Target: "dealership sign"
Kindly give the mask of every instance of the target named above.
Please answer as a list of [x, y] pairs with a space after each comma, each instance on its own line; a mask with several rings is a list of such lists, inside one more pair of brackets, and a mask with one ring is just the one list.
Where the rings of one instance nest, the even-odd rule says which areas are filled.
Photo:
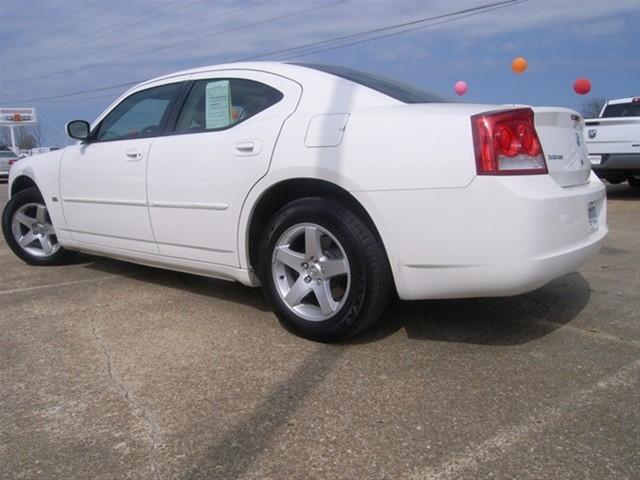
[[0, 108], [0, 125], [28, 125], [37, 123], [36, 108]]

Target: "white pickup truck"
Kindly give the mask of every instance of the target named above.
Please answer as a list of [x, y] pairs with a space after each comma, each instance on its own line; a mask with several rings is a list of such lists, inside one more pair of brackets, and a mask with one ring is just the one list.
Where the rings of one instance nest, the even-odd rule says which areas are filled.
[[586, 142], [593, 171], [601, 178], [616, 184], [627, 180], [632, 187], [640, 187], [640, 97], [635, 97], [610, 100], [606, 102], [598, 118], [586, 119], [584, 135]]

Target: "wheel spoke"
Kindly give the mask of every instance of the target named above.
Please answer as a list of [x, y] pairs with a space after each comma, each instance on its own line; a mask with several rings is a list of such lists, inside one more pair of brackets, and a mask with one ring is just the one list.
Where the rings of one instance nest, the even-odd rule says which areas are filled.
[[46, 223], [46, 207], [42, 205], [37, 205], [36, 210], [36, 220], [41, 223]]
[[294, 270], [300, 272], [302, 269], [301, 265], [305, 260], [305, 256], [301, 253], [296, 252], [290, 249], [288, 245], [286, 246], [282, 246], [277, 248], [276, 255], [276, 259]]
[[338, 259], [334, 260], [327, 260], [320, 263], [323, 269], [323, 273], [325, 278], [330, 278], [341, 275], [347, 274], [348, 268], [347, 261], [344, 259]]
[[306, 226], [305, 229], [305, 253], [308, 258], [314, 257], [314, 258], [318, 259], [322, 258], [324, 254], [322, 248], [320, 241], [322, 233], [319, 229], [313, 226]]
[[310, 284], [304, 282], [302, 274], [293, 285], [283, 299], [292, 307], [299, 305], [301, 301], [311, 290]]
[[325, 321], [334, 316], [343, 308], [348, 298], [351, 284], [351, 268], [344, 249], [338, 240], [326, 227], [312, 223], [299, 223], [284, 231], [276, 242], [272, 251], [271, 262], [272, 269], [271, 273], [272, 281], [281, 302], [298, 317], [308, 321], [316, 322]]
[[54, 247], [51, 241], [51, 239], [49, 235], [44, 235], [39, 237], [39, 243], [40, 243], [45, 254], [50, 255], [53, 253]]
[[24, 247], [28, 246], [29, 245], [36, 240], [37, 237], [33, 232], [29, 231], [23, 236], [19, 239], [19, 244]]
[[332, 314], [337, 308], [338, 304], [333, 298], [331, 294], [329, 282], [328, 281], [324, 281], [319, 284], [318, 283], [314, 284], [313, 290], [321, 310], [324, 315]]
[[47, 223], [42, 230], [42, 232], [46, 235], [55, 235], [55, 230], [52, 224]]
[[36, 222], [36, 219], [29, 216], [22, 212], [19, 212], [15, 214], [14, 219], [23, 225], [30, 229], [31, 229], [32, 225]]

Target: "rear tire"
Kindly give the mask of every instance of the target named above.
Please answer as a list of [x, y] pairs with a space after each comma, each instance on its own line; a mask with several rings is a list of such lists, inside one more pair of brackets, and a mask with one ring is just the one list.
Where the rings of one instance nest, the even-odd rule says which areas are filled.
[[14, 254], [29, 264], [46, 266], [51, 265], [58, 265], [67, 263], [75, 256], [75, 252], [64, 249], [59, 243], [45, 203], [42, 196], [37, 188], [28, 188], [13, 195], [5, 207], [2, 216], [2, 228], [5, 239]]
[[385, 308], [391, 288], [391, 274], [387, 259], [382, 247], [367, 225], [351, 211], [331, 200], [316, 197], [299, 199], [283, 207], [269, 222], [261, 245], [259, 270], [264, 292], [282, 323], [290, 330], [306, 338], [326, 342], [343, 340], [354, 337], [373, 325]]

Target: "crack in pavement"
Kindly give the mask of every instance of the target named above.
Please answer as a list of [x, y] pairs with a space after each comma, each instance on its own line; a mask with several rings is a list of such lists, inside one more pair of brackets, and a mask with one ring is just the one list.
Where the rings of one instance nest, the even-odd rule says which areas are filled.
[[107, 372], [110, 380], [120, 391], [122, 396], [131, 409], [134, 415], [141, 418], [147, 429], [150, 445], [149, 460], [150, 458], [152, 478], [159, 479], [159, 464], [156, 455], [156, 451], [158, 444], [158, 438], [160, 434], [160, 427], [151, 417], [144, 407], [134, 400], [129, 389], [126, 384], [118, 380], [114, 374], [113, 369], [113, 356], [109, 347], [102, 337], [98, 334], [94, 320], [91, 317], [91, 330], [95, 340], [101, 349], [106, 360]]

